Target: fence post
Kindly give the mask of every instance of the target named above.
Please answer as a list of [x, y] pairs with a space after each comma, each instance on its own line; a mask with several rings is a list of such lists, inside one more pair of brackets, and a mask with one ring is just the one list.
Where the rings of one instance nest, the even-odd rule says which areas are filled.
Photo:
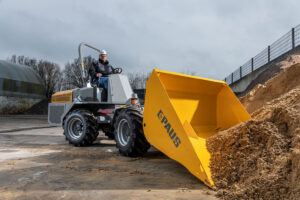
[[240, 80], [242, 77], [242, 66], [240, 66]]
[[296, 48], [295, 47], [295, 31], [293, 27], [292, 29], [292, 49]]
[[268, 46], [268, 62], [270, 62], [270, 53], [271, 51], [270, 46]]
[[233, 73], [231, 73], [231, 85], [233, 82]]
[[251, 72], [255, 71], [254, 70], [254, 60], [255, 59], [251, 58]]

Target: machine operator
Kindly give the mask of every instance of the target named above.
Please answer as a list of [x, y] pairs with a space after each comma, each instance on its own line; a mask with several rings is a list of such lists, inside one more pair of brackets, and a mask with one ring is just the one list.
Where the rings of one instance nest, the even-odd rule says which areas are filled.
[[108, 75], [113, 74], [121, 73], [121, 71], [120, 69], [116, 69], [112, 67], [107, 59], [107, 53], [105, 50], [101, 50], [98, 61], [92, 63], [92, 65], [89, 70], [89, 74], [90, 74], [92, 80], [91, 83], [94, 84], [103, 86], [107, 92], [108, 86]]

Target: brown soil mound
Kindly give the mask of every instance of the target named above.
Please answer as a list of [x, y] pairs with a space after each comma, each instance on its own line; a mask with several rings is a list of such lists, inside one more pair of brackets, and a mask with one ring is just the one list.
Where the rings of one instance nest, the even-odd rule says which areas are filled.
[[249, 113], [253, 112], [257, 109], [262, 107], [263, 106], [268, 102], [274, 99], [296, 87], [300, 85], [300, 81], [299, 77], [300, 73], [300, 63], [289, 66], [282, 67], [283, 71], [284, 72], [282, 72], [266, 82], [264, 85], [259, 84], [251, 91], [245, 96], [240, 99], [243, 104]]
[[252, 116], [253, 120], [248, 121], [221, 132], [207, 139], [207, 147], [211, 154], [211, 159], [210, 166], [213, 179], [217, 188], [217, 192], [220, 197], [226, 199], [300, 199], [300, 117], [299, 113], [300, 109], [300, 79], [297, 78], [300, 74], [300, 64], [296, 64], [289, 67], [285, 67], [283, 71], [275, 77], [268, 81], [263, 85], [258, 86], [249, 94], [245, 96], [242, 100], [248, 111], [252, 112]]
[[252, 118], [256, 120], [263, 120], [271, 117], [273, 110], [279, 107], [284, 107], [295, 110], [300, 111], [300, 87], [296, 87], [296, 88], [282, 95], [278, 98], [268, 102], [266, 102], [264, 106], [258, 109], [251, 114]]
[[292, 55], [289, 55], [284, 58], [284, 60], [279, 62], [275, 60], [268, 64], [268, 68], [264, 71], [256, 78], [249, 84], [245, 91], [242, 92], [237, 94], [239, 98], [240, 97], [245, 96], [248, 92], [252, 90], [256, 85], [261, 84], [265, 84], [265, 82], [272, 78], [284, 70], [284, 68], [288, 67], [297, 63], [300, 63], [300, 55], [296, 54]]
[[271, 118], [263, 120], [251, 120], [231, 128], [211, 137], [207, 141], [207, 145], [212, 157], [210, 164], [213, 179], [218, 189], [218, 194], [225, 199], [300, 199], [300, 165], [299, 161], [300, 157], [300, 140], [299, 113], [292, 109], [280, 108], [276, 108], [272, 113]]

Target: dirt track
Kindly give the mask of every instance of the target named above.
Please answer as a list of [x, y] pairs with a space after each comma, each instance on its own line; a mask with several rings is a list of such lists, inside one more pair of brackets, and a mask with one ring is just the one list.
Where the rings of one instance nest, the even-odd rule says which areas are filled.
[[153, 149], [142, 158], [129, 158], [119, 155], [114, 143], [100, 136], [93, 147], [81, 148], [77, 148], [70, 145], [64, 140], [61, 128], [47, 128], [45, 129], [37, 129], [29, 131], [24, 131], [5, 133], [0, 133], [0, 199], [110, 199], [216, 199], [213, 191], [209, 189], [179, 164]]

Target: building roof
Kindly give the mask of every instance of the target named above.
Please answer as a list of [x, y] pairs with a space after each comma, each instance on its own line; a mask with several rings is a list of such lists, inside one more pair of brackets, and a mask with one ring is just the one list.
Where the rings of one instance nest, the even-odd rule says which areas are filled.
[[8, 79], [33, 83], [41, 84], [41, 82], [39, 78], [31, 68], [27, 66], [15, 64], [11, 63], [6, 61], [0, 60], [0, 78]]

